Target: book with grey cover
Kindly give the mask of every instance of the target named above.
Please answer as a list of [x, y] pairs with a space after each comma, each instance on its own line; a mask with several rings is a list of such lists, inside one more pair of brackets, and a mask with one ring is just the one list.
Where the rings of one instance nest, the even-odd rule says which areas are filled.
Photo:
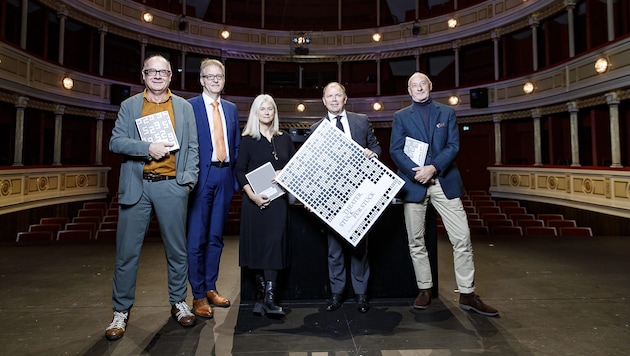
[[276, 173], [271, 163], [268, 162], [245, 175], [254, 193], [266, 195], [271, 201], [283, 195], [286, 192], [276, 183], [271, 182], [275, 177]]

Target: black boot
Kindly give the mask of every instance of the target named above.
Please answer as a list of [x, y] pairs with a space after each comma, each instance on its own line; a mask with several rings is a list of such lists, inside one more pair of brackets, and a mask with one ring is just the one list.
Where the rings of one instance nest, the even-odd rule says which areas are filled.
[[263, 303], [262, 305], [264, 313], [265, 313], [270, 317], [282, 317], [286, 315], [281, 307], [275, 304], [275, 283], [271, 281], [265, 281], [265, 293]]
[[265, 283], [264, 279], [260, 274], [256, 274], [255, 279], [257, 291], [256, 296], [256, 302], [253, 311], [254, 315], [259, 315], [257, 316], [263, 315], [263, 303], [265, 292]]

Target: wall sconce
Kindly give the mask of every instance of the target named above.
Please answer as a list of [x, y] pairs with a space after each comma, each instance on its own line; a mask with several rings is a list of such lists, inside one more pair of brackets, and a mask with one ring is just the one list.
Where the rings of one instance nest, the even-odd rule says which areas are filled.
[[74, 84], [74, 83], [73, 79], [67, 76], [62, 79], [62, 85], [65, 89], [70, 90], [73, 88]]
[[535, 87], [533, 83], [531, 82], [526, 82], [523, 86], [523, 92], [526, 94], [531, 94], [535, 89]]
[[301, 32], [293, 38], [293, 43], [300, 46], [310, 44], [311, 40], [305, 33]]
[[447, 26], [451, 29], [453, 29], [458, 26], [458, 20], [455, 18], [450, 18], [447, 22]]
[[146, 23], [152, 23], [153, 19], [153, 15], [149, 12], [144, 12], [142, 15], [142, 20]]
[[595, 66], [595, 71], [599, 74], [605, 73], [608, 69], [610, 65], [610, 64], [607, 58], [601, 57], [603, 58], [599, 58], [595, 63], [594, 68]]
[[301, 113], [305, 111], [306, 109], [306, 105], [302, 103], [299, 103], [296, 107], [296, 111]]
[[381, 34], [377, 32], [372, 35], [372, 40], [375, 42], [380, 42], [382, 38], [382, 35]]
[[221, 38], [225, 40], [229, 39], [231, 36], [231, 34], [229, 30], [223, 29], [225, 30], [221, 30], [220, 35]]
[[460, 98], [457, 96], [455, 95], [453, 95], [448, 98], [448, 102], [451, 106], [455, 106], [459, 104]]
[[382, 103], [380, 102], [374, 102], [372, 105], [372, 109], [375, 111], [380, 111], [384, 109], [384, 107]]

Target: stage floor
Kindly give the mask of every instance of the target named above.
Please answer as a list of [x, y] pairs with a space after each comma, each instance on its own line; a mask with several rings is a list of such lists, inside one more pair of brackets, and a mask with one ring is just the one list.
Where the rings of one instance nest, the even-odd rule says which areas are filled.
[[500, 355], [630, 355], [630, 237], [538, 237], [488, 236], [473, 239], [476, 266], [477, 292], [485, 302], [500, 310], [500, 317], [490, 318], [460, 310], [457, 303], [450, 245], [444, 237], [439, 238], [439, 298], [425, 311], [413, 310], [410, 299], [374, 299], [367, 315], [357, 312], [353, 301], [349, 299], [339, 311], [328, 312], [323, 309], [326, 300], [279, 301], [289, 312], [284, 320], [274, 320], [252, 315], [252, 304], [240, 304], [240, 270], [238, 266], [238, 237], [226, 237], [218, 290], [233, 301], [231, 308], [215, 308], [215, 319], [199, 319], [194, 327], [183, 329], [170, 316], [166, 280], [166, 262], [160, 241], [146, 241], [143, 249], [135, 301], [125, 337], [112, 343], [104, 338], [104, 331], [111, 320], [111, 284], [114, 261], [114, 244], [108, 243], [24, 246], [0, 245], [0, 355], [372, 355], [455, 355], [489, 353]]

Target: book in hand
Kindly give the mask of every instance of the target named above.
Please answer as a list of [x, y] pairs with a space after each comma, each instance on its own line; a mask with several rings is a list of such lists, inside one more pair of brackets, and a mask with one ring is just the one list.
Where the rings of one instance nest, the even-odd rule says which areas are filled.
[[142, 117], [135, 120], [142, 141], [149, 142], [166, 142], [173, 143], [173, 146], [168, 147], [168, 151], [174, 151], [180, 148], [168, 111], [163, 111], [157, 113]]
[[281, 196], [286, 192], [276, 183], [272, 182], [276, 174], [271, 162], [268, 162], [245, 175], [251, 187], [255, 194], [262, 194], [267, 196], [271, 201]]
[[426, 158], [428, 149], [428, 144], [422, 141], [417, 140], [410, 137], [406, 137], [403, 151], [416, 165], [421, 167], [425, 165]]

